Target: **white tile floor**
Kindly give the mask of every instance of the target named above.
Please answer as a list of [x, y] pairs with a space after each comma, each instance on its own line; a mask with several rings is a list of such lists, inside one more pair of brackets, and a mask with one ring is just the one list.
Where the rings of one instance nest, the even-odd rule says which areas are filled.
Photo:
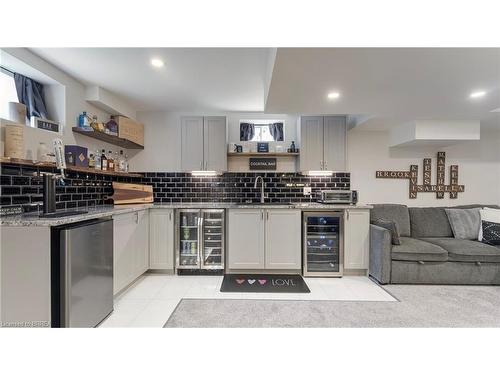
[[306, 294], [300, 293], [223, 293], [219, 292], [222, 281], [222, 276], [184, 276], [148, 274], [140, 278], [114, 301], [114, 311], [99, 327], [162, 327], [182, 298], [235, 299], [322, 300], [379, 301], [395, 301], [395, 299], [383, 289], [366, 277], [358, 276], [347, 276], [340, 278], [304, 278], [311, 292]]

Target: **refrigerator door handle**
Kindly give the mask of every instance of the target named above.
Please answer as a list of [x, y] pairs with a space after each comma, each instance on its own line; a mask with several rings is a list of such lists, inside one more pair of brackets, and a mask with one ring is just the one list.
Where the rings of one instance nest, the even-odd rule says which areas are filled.
[[203, 221], [203, 214], [204, 213], [200, 212], [199, 224], [198, 228], [199, 238], [198, 245], [199, 263], [200, 261], [199, 266], [200, 268], [204, 268], [204, 258], [203, 254], [204, 246]]

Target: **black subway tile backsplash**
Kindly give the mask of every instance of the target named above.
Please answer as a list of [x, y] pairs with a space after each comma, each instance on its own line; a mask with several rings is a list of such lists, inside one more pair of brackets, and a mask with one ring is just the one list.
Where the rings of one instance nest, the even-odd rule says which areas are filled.
[[311, 199], [302, 195], [303, 186], [311, 186], [313, 193], [322, 189], [350, 189], [350, 173], [337, 173], [330, 177], [309, 177], [294, 173], [226, 173], [222, 176], [212, 177], [193, 177], [188, 173], [171, 173], [145, 172], [139, 183], [153, 185], [155, 202], [171, 203], [186, 202], [217, 201], [239, 203], [244, 203], [249, 200], [257, 202], [260, 198], [260, 185], [254, 189], [254, 180], [257, 175], [261, 175], [264, 179], [265, 185], [265, 192], [269, 194], [268, 200], [275, 203], [292, 202], [306, 202]]
[[[108, 197], [112, 195], [112, 181], [147, 184], [153, 186], [154, 202], [171, 203], [185, 203], [209, 201], [213, 202], [242, 203], [249, 201], [258, 201], [260, 197], [260, 185], [254, 189], [254, 180], [257, 175], [261, 175], [265, 183], [265, 191], [268, 195], [268, 201], [277, 203], [292, 202], [308, 202], [311, 198], [303, 196], [302, 191], [304, 186], [312, 187], [313, 197], [316, 191], [323, 189], [350, 189], [350, 173], [336, 173], [329, 177], [310, 177], [294, 173], [239, 173], [231, 172], [215, 177], [193, 177], [190, 173], [170, 172], [145, 172], [143, 177], [123, 177], [105, 176], [97, 174], [68, 171], [65, 185], [58, 185], [56, 189], [56, 208], [61, 209], [94, 206], [113, 203]], [[0, 206], [22, 205], [25, 211], [37, 210], [42, 201], [42, 179], [39, 175], [40, 172], [56, 172], [54, 168], [38, 167], [29, 167], [18, 165], [1, 165], [1, 199]]]

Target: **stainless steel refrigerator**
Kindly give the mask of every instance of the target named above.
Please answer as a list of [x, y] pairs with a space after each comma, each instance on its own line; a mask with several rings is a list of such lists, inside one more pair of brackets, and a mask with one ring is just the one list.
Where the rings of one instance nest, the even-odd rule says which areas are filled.
[[183, 209], [177, 211], [176, 250], [176, 269], [181, 270], [224, 270], [225, 229], [225, 211], [222, 209]]
[[304, 276], [324, 276], [338, 277], [342, 276], [343, 272], [344, 245], [343, 240], [343, 214], [341, 211], [335, 212], [322, 212], [305, 212], [303, 215], [303, 272]]

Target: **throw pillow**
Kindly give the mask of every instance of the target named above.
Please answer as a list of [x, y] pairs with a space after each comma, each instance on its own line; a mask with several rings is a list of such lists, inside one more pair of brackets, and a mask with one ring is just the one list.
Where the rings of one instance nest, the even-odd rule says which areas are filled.
[[400, 245], [401, 244], [400, 239], [399, 229], [396, 222], [394, 221], [380, 218], [375, 220], [371, 222], [372, 224], [386, 229], [390, 231], [391, 233], [391, 240], [392, 244], [396, 245]]
[[496, 246], [500, 246], [500, 222], [495, 223], [495, 222], [486, 221], [482, 221], [482, 236], [483, 234], [482, 242], [491, 245]]
[[[480, 214], [481, 220], [483, 223], [484, 221], [494, 223], [500, 223], [500, 209], [496, 209], [488, 208], [484, 207], [486, 208], [480, 210]], [[483, 239], [483, 224], [481, 224], [478, 239], [480, 241], [484, 240]]]
[[469, 209], [445, 209], [447, 216], [451, 226], [454, 237], [458, 239], [473, 240], [477, 239], [481, 224], [481, 220], [479, 210], [479, 208], [473, 208]]

